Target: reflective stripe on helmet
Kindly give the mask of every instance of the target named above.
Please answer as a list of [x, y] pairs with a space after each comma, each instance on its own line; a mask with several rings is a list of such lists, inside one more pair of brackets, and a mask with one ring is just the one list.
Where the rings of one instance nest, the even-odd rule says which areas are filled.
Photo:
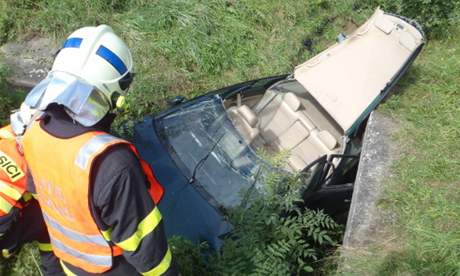
[[85, 253], [69, 247], [60, 241], [50, 236], [53, 247], [57, 249], [78, 259], [80, 259], [97, 266], [105, 266], [110, 267], [112, 264], [112, 256], [108, 255], [107, 256], [97, 255]]
[[70, 38], [65, 41], [62, 48], [79, 48], [81, 44], [83, 39], [82, 38], [72, 37], [74, 38]]
[[21, 198], [22, 194], [10, 186], [8, 183], [1, 180], [0, 181], [0, 192], [6, 195], [12, 199], [17, 201], [18, 200]]
[[104, 148], [105, 144], [108, 143], [113, 142], [120, 139], [108, 134], [102, 134], [92, 137], [87, 143], [83, 145], [76, 157], [75, 164], [83, 170], [87, 168], [89, 160], [90, 160], [93, 155], [99, 151]]
[[13, 206], [13, 205], [6, 200], [2, 197], [0, 195], [0, 210], [4, 212], [5, 213], [9, 213], [9, 212]]
[[165, 272], [167, 271], [170, 266], [172, 258], [172, 255], [170, 250], [169, 247], [166, 253], [161, 262], [152, 269], [149, 271], [142, 273], [142, 275], [147, 276], [152, 276], [161, 275]]
[[134, 251], [137, 249], [143, 238], [153, 231], [154, 231], [157, 226], [160, 222], [162, 218], [159, 210], [156, 206], [139, 224], [135, 233], [125, 240], [121, 242], [117, 242], [116, 245], [127, 251]]
[[122, 60], [113, 52], [107, 48], [101, 45], [98, 49], [96, 53], [96, 54], [104, 59], [109, 63], [117, 70], [120, 75], [124, 75], [127, 71], [128, 70], [126, 66]]
[[101, 235], [89, 235], [77, 232], [73, 230], [67, 228], [63, 226], [53, 219], [48, 215], [44, 212], [43, 213], [44, 218], [48, 225], [64, 235], [68, 238], [78, 242], [92, 243], [98, 245], [103, 246], [107, 246], [107, 242], [105, 241]]

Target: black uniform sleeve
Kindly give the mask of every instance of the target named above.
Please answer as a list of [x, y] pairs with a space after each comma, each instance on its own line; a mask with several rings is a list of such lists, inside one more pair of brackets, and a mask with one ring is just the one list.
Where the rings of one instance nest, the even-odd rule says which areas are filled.
[[124, 249], [123, 257], [142, 274], [151, 271], [163, 271], [167, 274], [172, 275], [176, 273], [169, 250], [162, 220], [158, 209], [152, 200], [148, 192], [148, 182], [135, 155], [125, 146], [116, 146], [108, 151], [98, 160], [94, 170], [93, 200], [92, 200], [97, 224], [110, 235], [110, 240], [117, 245]]
[[0, 238], [1, 240], [1, 236], [5, 235], [6, 231], [7, 233], [11, 228], [13, 224], [15, 220], [16, 221], [19, 215], [19, 210], [15, 207], [13, 207], [8, 214], [5, 215], [0, 217]]

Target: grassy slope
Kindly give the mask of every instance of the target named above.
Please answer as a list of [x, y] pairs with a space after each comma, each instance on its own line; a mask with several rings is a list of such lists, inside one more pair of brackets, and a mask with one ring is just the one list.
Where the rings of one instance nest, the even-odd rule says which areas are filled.
[[451, 37], [440, 41], [430, 41], [411, 69], [398, 86], [397, 91], [381, 108], [401, 122], [401, 129], [394, 139], [401, 144], [401, 158], [393, 168], [395, 177], [389, 180], [386, 196], [381, 203], [382, 208], [397, 216], [396, 225], [386, 226], [394, 237], [366, 254], [361, 254], [352, 262], [357, 275], [460, 275], [460, 146], [458, 142], [460, 138], [460, 49], [459, 41], [460, 28], [452, 32]]
[[[98, 1], [26, 1], [0, 0], [5, 7], [0, 19], [4, 27], [0, 29], [0, 38], [7, 39], [33, 32], [40, 32], [50, 34], [60, 40], [76, 28], [84, 25], [105, 23], [109, 24], [124, 37], [133, 51], [137, 76], [128, 101], [134, 105], [126, 119], [141, 116], [164, 107], [165, 99], [177, 95], [194, 96], [207, 90], [220, 87], [233, 83], [259, 77], [289, 72], [293, 67], [325, 47], [323, 41], [332, 42], [348, 18], [352, 17], [358, 21], [364, 18], [367, 14], [353, 14], [349, 5], [328, 0], [302, 1], [285, 1], [271, 0], [262, 2], [254, 0], [248, 1], [219, 0], [207, 1], [162, 0], [158, 1], [123, 0], [119, 1], [102, 0]], [[312, 51], [308, 50], [302, 42], [306, 39], [312, 40]], [[121, 3], [108, 9], [107, 3]]]
[[408, 271], [416, 274], [457, 275], [460, 271], [460, 105], [460, 28], [451, 33], [451, 38], [442, 41], [430, 41], [415, 67], [403, 81], [400, 95], [394, 97], [385, 105], [385, 109], [403, 121], [403, 129], [397, 138], [405, 148], [404, 156], [395, 167], [396, 176], [389, 191], [390, 207], [399, 215], [400, 229], [404, 236], [403, 249], [395, 254], [396, 258], [389, 258], [382, 270], [390, 273]]

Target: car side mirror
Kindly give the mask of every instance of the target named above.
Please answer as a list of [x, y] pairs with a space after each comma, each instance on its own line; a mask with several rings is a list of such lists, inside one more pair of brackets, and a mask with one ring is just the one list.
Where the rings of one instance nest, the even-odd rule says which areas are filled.
[[175, 96], [174, 98], [167, 100], [168, 105], [173, 106], [174, 106], [178, 105], [182, 103], [187, 99], [183, 96]]

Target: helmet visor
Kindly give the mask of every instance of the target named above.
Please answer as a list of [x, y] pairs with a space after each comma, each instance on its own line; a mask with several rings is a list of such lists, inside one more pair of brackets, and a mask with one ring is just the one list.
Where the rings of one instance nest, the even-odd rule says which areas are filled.
[[110, 110], [110, 105], [106, 98], [93, 86], [75, 76], [64, 73], [55, 72], [50, 74], [49, 76], [32, 89], [25, 99], [25, 103], [31, 107], [40, 110], [45, 110], [50, 104], [54, 103], [65, 106], [67, 110], [71, 113], [72, 118], [84, 126], [92, 126], [101, 120]]

